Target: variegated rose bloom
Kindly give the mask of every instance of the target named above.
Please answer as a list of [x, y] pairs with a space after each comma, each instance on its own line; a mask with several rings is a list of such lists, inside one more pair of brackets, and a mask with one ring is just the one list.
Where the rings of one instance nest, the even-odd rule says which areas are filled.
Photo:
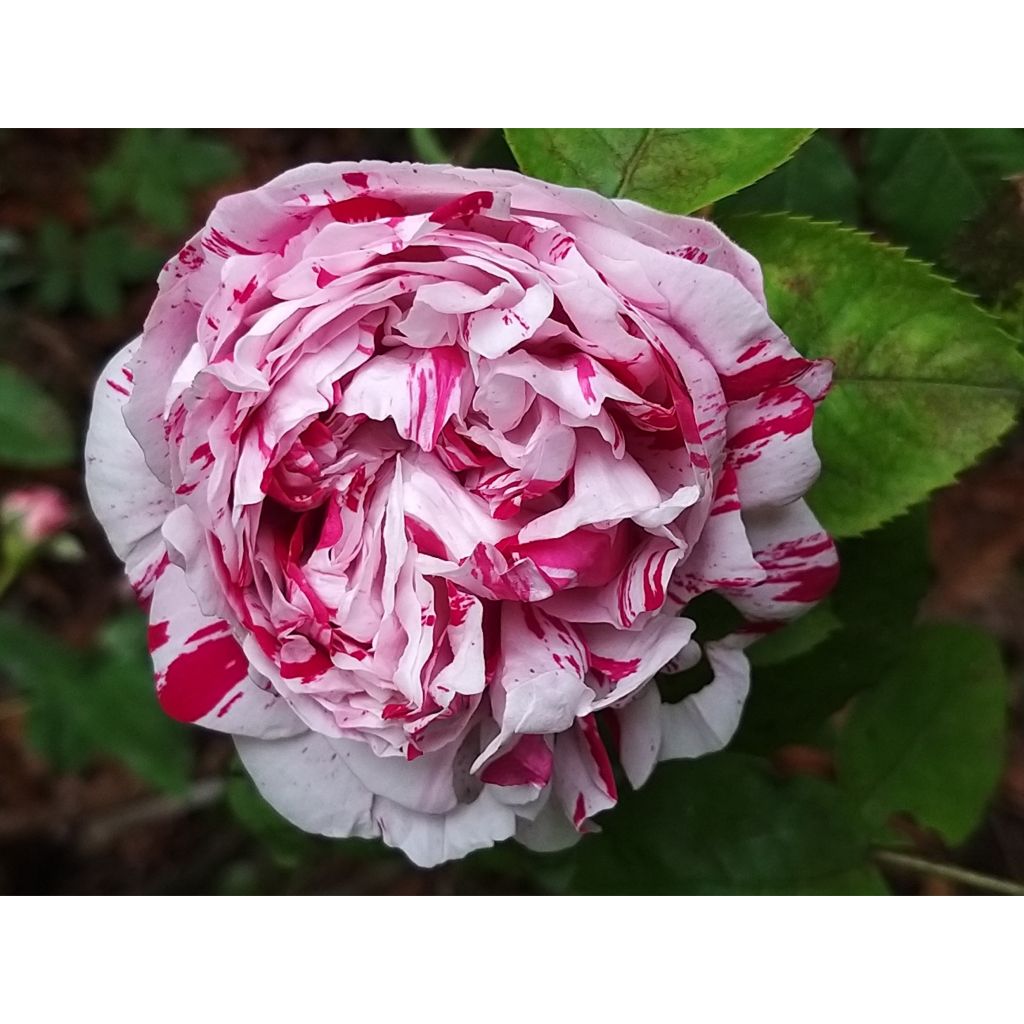
[[[148, 613], [158, 699], [169, 715], [233, 734], [241, 759], [270, 805], [303, 829], [332, 836], [379, 836], [425, 866], [513, 837], [542, 850], [569, 844], [617, 799], [616, 760], [632, 785], [642, 785], [659, 759], [697, 756], [723, 746], [736, 727], [750, 680], [745, 644], [774, 625], [804, 612], [834, 584], [835, 548], [802, 499], [820, 468], [810, 436], [814, 407], [828, 389], [830, 366], [801, 358], [767, 313], [758, 263], [709, 223], [500, 171], [370, 162], [304, 166], [217, 205], [208, 223], [165, 267], [142, 336], [114, 357], [98, 385], [86, 450], [91, 502]], [[688, 601], [719, 590], [749, 622], [724, 640], [702, 644], [714, 681], [678, 703], [663, 702], [654, 678], [667, 663], [684, 672], [702, 657]]]

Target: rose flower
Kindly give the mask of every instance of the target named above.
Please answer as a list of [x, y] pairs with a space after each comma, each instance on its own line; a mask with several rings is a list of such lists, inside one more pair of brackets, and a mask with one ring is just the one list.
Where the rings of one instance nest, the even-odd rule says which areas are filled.
[[[618, 798], [614, 757], [633, 786], [643, 783], [659, 759], [696, 756], [721, 747], [734, 731], [750, 681], [745, 644], [820, 599], [837, 576], [834, 547], [802, 499], [820, 468], [810, 436], [814, 408], [829, 386], [830, 366], [801, 358], [767, 314], [758, 263], [710, 224], [500, 171], [369, 162], [305, 166], [218, 204], [208, 223], [165, 267], [143, 334], [112, 359], [98, 385], [86, 451], [90, 500], [148, 613], [158, 699], [169, 715], [233, 734], [241, 760], [270, 804], [302, 829], [331, 836], [377, 836], [427, 866], [513, 836], [541, 850], [569, 844]], [[685, 605], [705, 591], [720, 591], [748, 620], [736, 633], [700, 646]], [[704, 649], [713, 681], [681, 702], [662, 702], [654, 677], [670, 660], [677, 672], [696, 666]]]

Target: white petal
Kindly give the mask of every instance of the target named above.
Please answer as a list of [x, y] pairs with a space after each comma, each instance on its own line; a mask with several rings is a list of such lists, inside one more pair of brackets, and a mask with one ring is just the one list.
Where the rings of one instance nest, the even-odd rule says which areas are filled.
[[661, 699], [657, 686], [653, 683], [642, 688], [628, 704], [615, 709], [619, 725], [619, 758], [628, 780], [634, 788], [639, 788], [649, 777], [658, 759], [662, 737], [661, 714]]
[[353, 774], [333, 741], [313, 732], [305, 732], [293, 737], [271, 740], [235, 736], [235, 743], [240, 758], [266, 801], [285, 818], [305, 831], [335, 837], [357, 836], [371, 839], [379, 833], [371, 815], [373, 795]]
[[720, 749], [728, 743], [738, 726], [750, 683], [750, 667], [748, 659], [739, 644], [750, 641], [727, 640], [707, 643], [705, 652], [714, 672], [714, 680], [699, 691], [674, 704], [661, 704], [662, 742], [659, 759], [694, 758]]
[[85, 445], [85, 479], [87, 492], [95, 515], [104, 529], [114, 551], [123, 562], [131, 563], [158, 544], [160, 526], [173, 505], [171, 492], [150, 472], [139, 446], [125, 424], [123, 410], [133, 386], [126, 371], [126, 364], [133, 356], [140, 342], [136, 339], [116, 354], [106, 366], [96, 387]]
[[529, 849], [539, 852], [552, 852], [568, 848], [580, 840], [582, 834], [574, 828], [556, 800], [549, 796], [539, 813], [531, 820], [522, 818], [518, 821], [516, 829], [516, 839]]
[[513, 835], [516, 825], [515, 811], [497, 798], [490, 787], [485, 786], [473, 802], [460, 805], [448, 814], [434, 815], [415, 812], [391, 800], [379, 799], [374, 801], [374, 819], [379, 824], [384, 842], [400, 849], [416, 864], [422, 867], [432, 867], [444, 861], [463, 857], [472, 851], [490, 846]]

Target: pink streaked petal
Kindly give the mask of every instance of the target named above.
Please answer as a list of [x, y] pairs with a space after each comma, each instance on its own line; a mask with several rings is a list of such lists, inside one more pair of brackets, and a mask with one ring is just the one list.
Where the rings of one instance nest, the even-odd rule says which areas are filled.
[[555, 771], [553, 785], [556, 797], [564, 813], [578, 832], [588, 831], [589, 819], [599, 812], [615, 805], [618, 797], [609, 757], [592, 718], [580, 720], [571, 730], [562, 732], [555, 740]]
[[491, 308], [478, 311], [467, 317], [465, 329], [466, 340], [470, 350], [488, 359], [495, 359], [531, 337], [545, 321], [552, 311], [553, 297], [550, 287], [542, 282], [528, 288], [523, 298], [513, 306], [506, 308]]
[[[629, 524], [619, 523], [608, 529], [582, 528], [558, 538], [519, 544], [516, 538], [509, 538], [499, 543], [498, 548], [508, 561], [509, 565], [517, 568], [527, 561], [531, 569], [539, 572], [555, 594], [569, 588], [602, 588], [622, 572], [629, 553], [631, 540]], [[569, 614], [570, 620], [577, 617]], [[551, 611], [550, 605], [545, 609]]]
[[607, 625], [588, 625], [579, 627], [588, 651], [591, 670], [596, 676], [591, 683], [599, 696], [591, 706], [594, 711], [618, 703], [649, 681], [664, 665], [687, 645], [694, 633], [695, 625], [691, 620], [663, 613], [648, 620], [642, 629], [634, 631], [621, 630]]
[[[707, 220], [665, 213], [627, 199], [615, 199], [615, 204], [628, 215], [633, 226], [631, 232], [638, 241], [663, 251], [677, 258], [701, 261], [740, 280], [748, 291], [763, 305], [765, 301], [760, 267], [756, 259], [729, 239], [721, 230]], [[700, 260], [702, 253], [707, 259]]]
[[192, 722], [220, 731], [265, 738], [275, 738], [297, 734], [305, 728], [284, 700], [252, 671], [227, 622], [204, 615], [186, 582], [184, 572], [175, 565], [167, 565], [155, 583], [150, 611], [149, 641], [157, 683], [157, 697], [165, 712], [176, 719]]
[[338, 410], [348, 415], [364, 415], [374, 420], [392, 419], [401, 437], [415, 441], [423, 450], [431, 451], [449, 418], [458, 412], [462, 401], [461, 383], [467, 364], [465, 354], [455, 346], [427, 349], [403, 356], [379, 355], [357, 370], [346, 386]]
[[731, 406], [728, 419], [729, 427], [730, 463], [736, 469], [739, 498], [745, 511], [770, 506], [784, 505], [804, 495], [816, 479], [820, 469], [820, 461], [813, 446], [812, 433], [813, 402], [797, 387], [787, 385], [767, 392], [757, 397]]
[[764, 580], [767, 573], [754, 556], [741, 511], [735, 470], [729, 465], [718, 479], [710, 514], [695, 546], [678, 567], [670, 588], [670, 597], [675, 603], [684, 605], [694, 597], [708, 590], [727, 587], [740, 588], [752, 587]]
[[837, 581], [839, 572], [838, 558], [834, 543], [821, 526], [805, 501], [799, 500], [779, 508], [767, 508], [750, 513], [746, 520], [754, 556], [765, 572], [765, 578], [755, 585], [739, 588], [725, 588], [726, 597], [750, 619], [775, 621], [790, 619], [802, 614], [829, 593]]
[[634, 547], [627, 562], [617, 564], [615, 577], [603, 585], [582, 587], [558, 594], [546, 600], [542, 606], [549, 612], [575, 622], [603, 623], [622, 628], [631, 628], [638, 619], [660, 610], [669, 598], [668, 586], [673, 574], [684, 553], [675, 540], [664, 537], [644, 537], [643, 541]]
[[502, 607], [500, 661], [491, 695], [494, 716], [500, 727], [499, 733], [477, 758], [472, 767], [474, 773], [509, 745], [512, 737], [522, 734], [544, 734], [562, 732], [592, 704], [593, 692], [583, 683], [587, 667], [585, 650], [578, 633], [573, 627], [530, 606], [510, 603]]
[[449, 617], [446, 638], [452, 650], [452, 661], [433, 678], [430, 689], [436, 696], [449, 691], [453, 693], [472, 694], [482, 693], [485, 687], [484, 639], [482, 626], [483, 604], [479, 599], [450, 582], [446, 582]]
[[620, 382], [606, 369], [589, 355], [582, 353], [560, 360], [536, 356], [524, 349], [519, 349], [488, 362], [480, 378], [481, 386], [497, 375], [523, 380], [534, 391], [570, 414], [583, 418], [596, 415], [604, 402], [610, 399], [635, 404], [643, 402], [635, 393]]
[[529, 734], [521, 737], [515, 745], [504, 754], [489, 763], [479, 775], [483, 782], [505, 787], [527, 785], [541, 787], [547, 784], [551, 777], [553, 762], [553, 756], [549, 742], [545, 735]]
[[444, 545], [450, 557], [454, 559], [467, 558], [481, 543], [494, 544], [517, 531], [521, 520], [515, 517], [500, 521], [492, 518], [484, 501], [464, 489], [455, 475], [435, 458], [413, 452], [403, 458], [404, 487], [403, 497], [406, 513], [429, 527]]
[[577, 453], [572, 478], [572, 494], [562, 507], [537, 517], [519, 532], [520, 539], [525, 542], [562, 536], [579, 527], [602, 522], [612, 522], [644, 514], [662, 503], [662, 496], [649, 477], [627, 453], [617, 461], [605, 443], [591, 431], [580, 431], [577, 443]]

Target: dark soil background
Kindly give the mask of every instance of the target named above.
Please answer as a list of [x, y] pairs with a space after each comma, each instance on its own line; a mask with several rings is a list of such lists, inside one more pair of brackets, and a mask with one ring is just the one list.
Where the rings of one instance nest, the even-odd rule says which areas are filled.
[[[0, 679], [0, 892], [75, 894], [170, 893], [528, 893], [546, 890], [545, 878], [525, 868], [516, 852], [503, 850], [430, 872], [415, 870], [401, 857], [360, 842], [329, 843], [278, 831], [256, 820], [238, 800], [225, 807], [226, 789], [231, 787], [231, 739], [194, 730], [195, 765], [189, 790], [170, 795], [152, 790], [117, 759], [100, 755], [75, 772], [58, 772], [27, 736], [28, 700], [13, 685]], [[101, 213], [91, 175], [116, 153], [120, 133], [90, 130], [0, 132], [0, 260], [0, 361], [20, 368], [57, 399], [82, 438], [93, 384], [108, 355], [137, 333], [156, 292], [151, 278], [129, 267], [115, 282], [113, 302], [94, 281], [78, 298], [61, 296], [39, 251], [43, 226], [61, 222], [75, 238], [113, 222], [143, 249], [166, 256], [194, 231], [219, 196], [258, 185], [281, 171], [308, 161], [369, 158], [410, 159], [425, 151], [405, 130], [330, 129], [326, 130], [229, 130], [196, 136], [222, 143], [232, 156], [230, 173], [215, 181], [181, 187], [189, 223], [179, 232], [139, 215], [131, 203]], [[1024, 438], [1018, 431], [957, 485], [935, 496], [931, 517], [934, 584], [921, 612], [926, 617], [978, 624], [1002, 640], [1019, 692], [1024, 635]], [[75, 648], [89, 645], [108, 618], [132, 604], [121, 570], [88, 508], [79, 463], [63, 468], [31, 471], [0, 469], [0, 494], [23, 483], [50, 483], [66, 494], [75, 511], [70, 529], [83, 551], [75, 562], [42, 557], [31, 563], [3, 598], [3, 605]], [[991, 875], [1024, 882], [1024, 732], [1018, 698], [1004, 775], [984, 821], [967, 844], [958, 851], [937, 851], [943, 858]], [[443, 130], [438, 137], [456, 162], [513, 165], [499, 138], [482, 129]], [[957, 890], [941, 879], [890, 876], [898, 892], [950, 895]], [[979, 272], [999, 275], [1004, 251], [993, 246]], [[851, 130], [840, 137], [855, 159], [859, 136]]]

